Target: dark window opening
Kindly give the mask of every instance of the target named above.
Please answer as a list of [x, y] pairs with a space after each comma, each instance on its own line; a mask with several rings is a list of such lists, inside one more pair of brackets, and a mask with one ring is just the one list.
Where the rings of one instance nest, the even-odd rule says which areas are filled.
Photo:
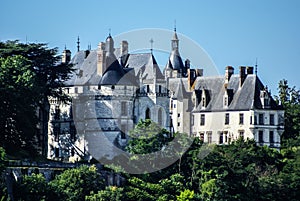
[[225, 116], [225, 124], [228, 125], [229, 123], [229, 113], [226, 113]]
[[241, 113], [239, 115], [239, 124], [242, 124], [240, 125], [244, 124], [244, 115], [245, 114]]
[[148, 107], [145, 112], [145, 119], [151, 119], [150, 109]]
[[269, 139], [270, 143], [274, 143], [274, 131], [269, 131]]
[[223, 133], [220, 133], [219, 140], [219, 144], [223, 144]]
[[274, 114], [270, 114], [270, 125], [274, 125]]
[[259, 143], [263, 143], [264, 142], [263, 139], [263, 131], [259, 131], [258, 140]]
[[205, 114], [201, 114], [200, 123], [201, 126], [205, 125]]
[[264, 114], [259, 114], [259, 125], [264, 125]]

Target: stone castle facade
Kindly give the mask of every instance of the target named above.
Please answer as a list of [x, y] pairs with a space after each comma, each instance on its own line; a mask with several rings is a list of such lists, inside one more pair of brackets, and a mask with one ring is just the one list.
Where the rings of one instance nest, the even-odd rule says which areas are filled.
[[226, 67], [225, 76], [204, 77], [202, 69], [192, 69], [188, 58], [183, 62], [179, 52], [179, 40], [175, 30], [171, 43], [171, 52], [163, 73], [160, 69], [152, 53], [129, 54], [128, 41], [122, 41], [119, 48], [115, 48], [113, 37], [109, 35], [105, 42], [101, 42], [96, 50], [78, 51], [72, 59], [70, 50], [63, 51], [62, 62], [73, 63], [75, 71], [63, 90], [72, 97], [72, 104], [66, 105], [55, 99], [49, 98], [50, 106], [48, 133], [48, 158], [60, 158], [70, 160], [77, 160], [81, 157], [92, 156], [111, 158], [118, 154], [126, 144], [129, 138], [128, 133], [140, 119], [150, 119], [172, 132], [184, 132], [191, 136], [200, 136], [206, 143], [227, 144], [240, 137], [255, 139], [259, 145], [266, 145], [271, 147], [280, 148], [280, 137], [283, 131], [283, 118], [284, 112], [282, 108], [276, 104], [267, 88], [262, 83], [257, 75], [253, 73], [253, 67], [240, 67], [239, 74], [234, 74], [234, 68], [230, 66]]

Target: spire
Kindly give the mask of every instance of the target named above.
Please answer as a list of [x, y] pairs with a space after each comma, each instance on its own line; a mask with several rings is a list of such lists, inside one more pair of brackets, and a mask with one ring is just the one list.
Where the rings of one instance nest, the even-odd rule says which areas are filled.
[[80, 39], [78, 35], [77, 42], [77, 50], [79, 53], [80, 49]]
[[172, 50], [178, 50], [179, 45], [179, 41], [176, 31], [176, 26], [175, 24], [174, 30], [174, 34], [172, 40]]

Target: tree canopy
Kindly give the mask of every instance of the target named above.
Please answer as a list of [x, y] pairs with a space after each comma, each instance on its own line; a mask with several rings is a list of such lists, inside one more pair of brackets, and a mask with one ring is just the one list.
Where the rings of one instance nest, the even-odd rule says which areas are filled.
[[0, 104], [0, 145], [6, 150], [9, 155], [19, 150], [22, 150], [28, 153], [27, 156], [34, 155], [36, 146], [39, 139], [38, 132], [38, 108], [42, 111], [47, 109], [47, 98], [50, 96], [57, 98], [65, 102], [69, 100], [68, 96], [63, 92], [61, 87], [64, 86], [64, 81], [68, 79], [72, 69], [70, 65], [60, 62], [60, 57], [57, 48], [48, 48], [46, 44], [36, 43], [23, 44], [18, 41], [9, 41], [5, 42], [0, 42], [0, 102], [4, 104]]

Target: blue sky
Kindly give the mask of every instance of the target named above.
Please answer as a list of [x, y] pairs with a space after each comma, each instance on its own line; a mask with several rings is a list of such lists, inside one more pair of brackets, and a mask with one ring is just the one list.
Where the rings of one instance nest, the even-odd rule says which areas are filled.
[[24, 1], [14, 0], [0, 0], [0, 41], [19, 39], [25, 43], [26, 39], [30, 42], [46, 42], [51, 47], [58, 47], [62, 51], [65, 45], [74, 53], [76, 49], [76, 41], [78, 34], [81, 39], [81, 48], [87, 48], [88, 44], [92, 44], [92, 49], [96, 48], [98, 43], [106, 38], [110, 29], [113, 36], [136, 29], [155, 28], [173, 30], [175, 18], [178, 32], [193, 40], [205, 50], [216, 65], [219, 72], [223, 74], [226, 66], [230, 65], [234, 67], [236, 74], [240, 65], [249, 66], [255, 65], [256, 57], [258, 60], [258, 74], [262, 81], [269, 86], [273, 94], [277, 93], [277, 83], [283, 78], [288, 80], [290, 85], [300, 88], [300, 66], [299, 62], [300, 56], [300, 1], [294, 0], [285, 1], [269, 0], [262, 0], [242, 1], [234, 0], [218, 1], [214, 0], [206, 1], [199, 0], [181, 1], [174, 0], [170, 1], [155, 0], [147, 1], [138, 0], [118, 1], [111, 1], [89, 0], [85, 1], [69, 0], [28, 0]]

